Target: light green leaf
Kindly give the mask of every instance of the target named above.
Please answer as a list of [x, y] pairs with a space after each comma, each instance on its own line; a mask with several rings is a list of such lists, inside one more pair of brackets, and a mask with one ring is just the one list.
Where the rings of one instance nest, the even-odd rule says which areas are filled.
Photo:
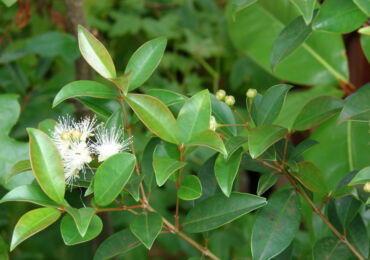
[[315, 5], [316, 0], [290, 0], [291, 3], [296, 7], [299, 12], [303, 17], [306, 24], [308, 25], [311, 21], [313, 17], [313, 13]]
[[69, 83], [62, 88], [57, 94], [54, 99], [53, 103], [53, 107], [68, 99], [78, 97], [85, 96], [103, 99], [114, 99], [118, 97], [118, 92], [103, 84], [94, 81], [86, 80], [80, 80]]
[[348, 185], [365, 184], [365, 183], [370, 182], [370, 167], [366, 167], [364, 168], [356, 174], [354, 178], [348, 183]]
[[222, 194], [218, 194], [201, 201], [196, 204], [189, 212], [182, 224], [184, 230], [193, 233], [203, 232], [214, 229], [231, 222], [236, 219], [252, 211], [265, 205], [266, 203], [265, 198], [250, 194], [244, 193], [238, 193], [234, 192], [228, 198]]
[[278, 178], [277, 174], [269, 173], [265, 173], [259, 178], [258, 182], [257, 191], [257, 195], [260, 196], [273, 186], [275, 185], [278, 180]]
[[73, 245], [81, 243], [92, 240], [93, 239], [98, 236], [101, 232], [103, 227], [103, 224], [101, 220], [97, 215], [93, 215], [91, 222], [90, 222], [85, 235], [81, 236], [74, 220], [71, 215], [65, 215], [62, 220], [60, 225], [60, 229], [63, 240], [66, 245]]
[[172, 143], [179, 144], [179, 128], [175, 118], [171, 112], [166, 105], [156, 98], [152, 97], [148, 95], [136, 94], [128, 94], [126, 98], [128, 103], [135, 113], [148, 129], [158, 136], [164, 140]]
[[312, 100], [305, 105], [299, 113], [293, 125], [293, 129], [298, 130], [305, 130], [315, 126], [321, 123], [332, 116], [340, 111], [343, 106], [343, 101], [338, 98], [330, 96], [321, 96]]
[[146, 94], [157, 98], [163, 102], [166, 106], [169, 106], [181, 103], [184, 103], [187, 99], [187, 97], [176, 92], [165, 89], [150, 89], [145, 92]]
[[177, 121], [180, 129], [181, 139], [182, 143], [187, 144], [192, 138], [196, 136], [200, 133], [209, 129], [210, 125], [211, 107], [210, 96], [208, 90], [203, 90], [193, 96], [185, 102], [180, 111], [178, 115]]
[[29, 160], [22, 160], [13, 165], [13, 166], [9, 172], [4, 176], [5, 183], [6, 183], [14, 176], [20, 173], [31, 170], [31, 164]]
[[119, 254], [123, 254], [135, 248], [140, 245], [140, 241], [135, 237], [129, 229], [125, 229], [112, 235], [100, 244], [94, 255], [94, 260], [106, 260], [111, 258]]
[[94, 179], [94, 198], [96, 203], [101, 206], [106, 206], [113, 202], [115, 198], [116, 198], [123, 189], [130, 178], [135, 166], [135, 156], [129, 153], [120, 153], [114, 155], [110, 157], [99, 166], [95, 174]]
[[32, 184], [27, 184], [29, 185], [25, 185], [19, 186], [10, 191], [6, 194], [4, 196], [0, 201], [0, 203], [11, 201], [23, 201], [28, 202], [47, 207], [58, 207], [59, 205], [53, 201], [48, 197], [45, 194], [39, 186]]
[[44, 229], [52, 224], [57, 221], [61, 214], [59, 210], [54, 208], [40, 208], [29, 211], [20, 218], [15, 227], [13, 233], [11, 242], [10, 251], [11, 251], [17, 246], [25, 240]]
[[370, 116], [370, 82], [362, 87], [357, 91], [346, 98], [343, 109], [341, 112], [339, 120], [342, 122], [346, 120], [356, 119], [365, 120], [369, 120]]
[[326, 0], [321, 7], [318, 16], [315, 20], [313, 26], [314, 30], [320, 30], [329, 32], [344, 33], [348, 33], [355, 30], [361, 26], [367, 18], [365, 14], [361, 10], [357, 8], [353, 1], [343, 0]]
[[252, 251], [253, 259], [258, 260], [267, 260], [272, 258], [287, 248], [297, 234], [299, 227], [301, 215], [300, 214], [300, 210], [299, 199], [295, 191], [286, 189], [277, 192], [269, 198], [267, 206], [263, 208], [258, 212], [255, 224], [254, 223], [252, 234]]
[[151, 76], [153, 72], [159, 64], [166, 48], [167, 40], [165, 37], [160, 37], [149, 41], [145, 43], [138, 49], [135, 52], [131, 57], [125, 69], [125, 73], [131, 73], [129, 90], [133, 90], [141, 85]]
[[83, 237], [85, 236], [91, 221], [94, 215], [96, 210], [93, 208], [89, 208], [89, 207], [77, 209], [68, 207], [66, 207], [66, 211], [70, 214], [75, 222], [77, 228], [80, 235]]
[[233, 18], [235, 21], [235, 14], [240, 11], [244, 9], [257, 2], [257, 0], [231, 0], [231, 9]]
[[196, 136], [191, 139], [187, 144], [187, 146], [204, 146], [226, 155], [227, 155], [227, 152], [223, 142], [219, 135], [215, 132], [211, 130], [207, 130], [205, 131], [200, 133]]
[[194, 200], [198, 198], [202, 195], [202, 186], [200, 181], [198, 177], [194, 175], [188, 175], [181, 181], [181, 185], [177, 192], [177, 195], [180, 199], [185, 200]]
[[151, 249], [152, 245], [162, 229], [163, 222], [161, 216], [156, 213], [152, 212], [146, 212], [148, 213], [136, 216], [130, 226], [130, 229], [133, 234], [142, 242], [147, 249]]
[[269, 125], [265, 125], [263, 126], [259, 126], [250, 130], [248, 136], [248, 140], [249, 152], [252, 158], [256, 158], [264, 153], [268, 148], [281, 139], [288, 133], [287, 129], [277, 126]]
[[298, 164], [298, 172], [295, 173], [296, 178], [308, 189], [314, 192], [319, 193], [324, 193], [328, 192], [328, 190], [324, 177], [322, 173], [313, 163], [309, 162], [301, 162], [299, 163]]
[[363, 10], [363, 14], [364, 12], [369, 18], [370, 16], [370, 1], [368, 0], [353, 0], [353, 1], [362, 12]]
[[216, 179], [223, 193], [228, 197], [230, 196], [232, 189], [234, 181], [238, 173], [243, 153], [243, 149], [239, 149], [238, 151], [234, 153], [227, 159], [221, 154], [219, 154], [217, 158], [215, 163], [214, 168]]
[[178, 170], [184, 167], [185, 167], [186, 163], [175, 160], [171, 158], [156, 157], [154, 158], [153, 159], [153, 166], [156, 178], [157, 185], [160, 186], [164, 185], [165, 183], [172, 174]]
[[281, 84], [270, 87], [263, 96], [262, 99], [257, 106], [256, 124], [259, 125], [263, 125], [272, 124], [278, 116], [285, 101], [286, 96], [288, 92], [292, 87], [292, 86], [284, 84]]
[[31, 128], [26, 129], [28, 130], [30, 141], [30, 159], [33, 172], [40, 186], [46, 194], [53, 200], [63, 205], [65, 189], [64, 170], [61, 157], [58, 151], [53, 142], [46, 134], [39, 130]]
[[18, 1], [16, 0], [2, 0], [3, 3], [8, 7], [9, 7], [16, 3]]

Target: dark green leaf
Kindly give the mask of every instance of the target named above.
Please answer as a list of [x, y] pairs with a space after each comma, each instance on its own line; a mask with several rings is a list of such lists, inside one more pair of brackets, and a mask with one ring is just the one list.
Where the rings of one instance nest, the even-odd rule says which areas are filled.
[[291, 153], [288, 158], [289, 159], [295, 160], [296, 159], [300, 156], [306, 151], [313, 147], [314, 146], [318, 144], [318, 142], [314, 140], [310, 139], [303, 140], [300, 144], [295, 147]]
[[264, 153], [268, 148], [281, 139], [288, 133], [287, 129], [277, 126], [270, 125], [266, 125], [264, 126], [259, 126], [251, 130], [248, 135], [248, 140], [249, 152], [252, 158], [256, 158]]
[[156, 147], [160, 142], [160, 138], [154, 138], [150, 139], [145, 148], [143, 152], [141, 163], [141, 165], [144, 177], [144, 182], [146, 187], [150, 192], [154, 185], [154, 181], [155, 175], [153, 167], [153, 154]]
[[97, 39], [85, 28], [80, 25], [78, 27], [78, 41], [80, 50], [82, 55], [89, 65], [97, 72], [103, 77], [108, 79], [112, 78], [116, 78], [116, 72], [114, 64], [111, 57], [109, 53], [102, 43]]
[[124, 121], [122, 109], [117, 109], [107, 120], [105, 124], [105, 126], [107, 129], [112, 128], [118, 129], [122, 129], [124, 128], [123, 124]]
[[164, 140], [172, 143], [179, 144], [179, 128], [175, 118], [171, 112], [166, 105], [156, 98], [152, 97], [148, 95], [134, 94], [129, 94], [126, 98], [128, 103], [135, 113], [146, 126], [150, 130], [155, 134]]
[[352, 255], [348, 248], [343, 242], [332, 237], [326, 237], [316, 242], [313, 249], [313, 256], [314, 260], [320, 260], [324, 259], [328, 260], [349, 259], [350, 259]]
[[226, 197], [222, 194], [218, 194], [203, 200], [196, 204], [194, 208], [190, 210], [183, 223], [184, 230], [193, 233], [203, 232], [214, 229], [231, 222], [236, 219], [252, 211], [265, 205], [266, 203], [265, 198], [250, 194], [236, 193], [237, 192], [231, 194], [229, 198]]
[[78, 231], [81, 236], [83, 237], [85, 236], [91, 221], [94, 215], [96, 210], [93, 208], [89, 208], [89, 207], [77, 209], [68, 207], [66, 207], [66, 211], [70, 214], [75, 222]]
[[125, 73], [131, 73], [129, 90], [133, 90], [141, 85], [148, 79], [159, 64], [162, 58], [168, 40], [164, 37], [160, 37], [149, 41], [145, 43], [138, 49], [135, 52], [131, 57], [125, 69]]
[[135, 156], [129, 153], [120, 153], [114, 155], [110, 157], [99, 166], [95, 174], [94, 179], [94, 197], [97, 204], [101, 206], [105, 206], [110, 204], [119, 194], [123, 189], [130, 178], [135, 166]]
[[54, 129], [57, 123], [58, 122], [53, 119], [46, 119], [42, 121], [38, 124], [38, 129], [42, 131], [48, 135], [51, 136], [52, 132]]
[[40, 208], [29, 211], [20, 218], [15, 227], [13, 232], [10, 249], [11, 251], [17, 246], [21, 243], [28, 238], [44, 229], [54, 223], [59, 218], [61, 214], [59, 210], [54, 208]]
[[107, 99], [113, 99], [118, 96], [117, 92], [111, 88], [103, 84], [94, 81], [84, 80], [78, 80], [80, 81], [75, 81], [68, 84], [63, 87], [57, 94], [54, 99], [53, 104], [53, 108], [65, 100], [76, 97], [85, 96], [96, 98]]
[[237, 133], [237, 128], [233, 125], [237, 123], [236, 122], [234, 114], [229, 106], [225, 104], [225, 102], [217, 100], [214, 96], [215, 95], [211, 95], [211, 99], [212, 113], [215, 116], [217, 123], [222, 124], [230, 124], [231, 126], [224, 127], [217, 129], [221, 132], [225, 134], [230, 137], [236, 135]]
[[74, 220], [70, 215], [65, 215], [62, 220], [60, 225], [60, 229], [63, 240], [66, 245], [73, 245], [85, 242], [91, 240], [100, 234], [102, 230], [103, 226], [103, 224], [100, 218], [96, 215], [93, 216], [90, 222], [85, 235], [81, 236]]
[[234, 136], [227, 140], [225, 144], [225, 147], [227, 151], [227, 158], [228, 158], [235, 152], [243, 145], [246, 143], [247, 143], [247, 138], [243, 136]]
[[277, 192], [269, 198], [267, 206], [263, 208], [259, 212], [255, 223], [253, 227], [252, 236], [252, 251], [253, 259], [260, 260], [270, 259], [278, 254], [288, 247], [296, 235], [298, 231], [301, 217], [299, 199], [295, 191], [289, 189], [285, 189]]
[[186, 101], [187, 97], [180, 94], [179, 93], [164, 89], [150, 89], [144, 93], [146, 93], [146, 94], [157, 98], [163, 102], [166, 106], [170, 106], [176, 104], [182, 103]]
[[232, 189], [234, 181], [238, 173], [242, 156], [243, 155], [243, 151], [244, 150], [240, 149], [227, 159], [221, 154], [219, 154], [216, 160], [214, 168], [216, 179], [223, 193], [228, 197], [230, 196]]
[[313, 17], [313, 13], [315, 5], [315, 0], [290, 0], [292, 3], [297, 9], [304, 19], [306, 24], [309, 24], [311, 21]]
[[155, 174], [157, 185], [160, 186], [164, 185], [165, 183], [172, 174], [178, 170], [184, 167], [185, 167], [186, 163], [175, 160], [171, 158], [161, 157], [157, 157], [154, 152], [153, 165], [153, 167]]
[[370, 82], [362, 87], [357, 91], [351, 95], [346, 98], [343, 109], [341, 112], [339, 121], [340, 120], [342, 122], [346, 120], [356, 119], [367, 120], [369, 119], [370, 115]]
[[177, 195], [180, 199], [185, 200], [194, 200], [198, 198], [202, 195], [202, 188], [201, 183], [198, 177], [194, 175], [188, 175], [181, 181], [181, 185], [177, 192]]
[[338, 216], [341, 222], [343, 227], [345, 227], [350, 223], [351, 223], [354, 218], [362, 205], [361, 201], [360, 201], [356, 199], [352, 196], [346, 196], [344, 197], [335, 199], [335, 205], [337, 213]]
[[120, 109], [120, 105], [118, 101], [119, 100], [110, 100], [100, 99], [89, 97], [78, 97], [77, 100], [78, 100], [84, 105], [90, 109], [97, 114], [100, 115], [105, 118], [109, 118], [112, 114], [112, 113], [118, 109]]
[[257, 195], [260, 196], [273, 186], [275, 185], [278, 180], [278, 178], [277, 174], [269, 173], [264, 173], [266, 174], [262, 174], [258, 181], [257, 191]]
[[137, 175], [135, 174], [131, 176], [131, 177], [125, 188], [126, 191], [133, 197], [135, 201], [139, 201], [140, 199], [140, 185], [144, 177], [142, 176], [144, 175]]
[[46, 134], [39, 130], [31, 128], [26, 129], [28, 130], [30, 141], [30, 159], [32, 167], [33, 172], [40, 186], [43, 190], [50, 198], [59, 203], [63, 205], [65, 191], [64, 170], [61, 157], [58, 151], [53, 142]]
[[368, 259], [369, 253], [368, 233], [364, 222], [360, 214], [357, 214], [353, 220], [349, 225], [348, 229], [349, 237], [349, 241], [354, 245], [364, 258], [364, 259]]
[[151, 249], [152, 245], [162, 229], [162, 225], [163, 225], [161, 216], [156, 213], [152, 212], [146, 212], [148, 213], [136, 216], [130, 226], [131, 232], [144, 244], [147, 249]]
[[328, 190], [324, 177], [322, 173], [313, 163], [309, 162], [301, 162], [299, 163], [298, 164], [298, 172], [295, 173], [296, 178], [308, 189], [314, 192], [319, 193], [323, 193], [328, 192]]

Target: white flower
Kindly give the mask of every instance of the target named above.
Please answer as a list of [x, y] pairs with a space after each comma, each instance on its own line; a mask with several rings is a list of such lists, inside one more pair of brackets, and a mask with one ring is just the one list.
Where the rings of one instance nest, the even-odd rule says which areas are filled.
[[67, 115], [66, 117], [59, 117], [58, 122], [55, 127], [53, 133], [52, 131], [51, 136], [60, 153], [63, 154], [69, 148], [71, 139], [71, 133], [74, 128], [75, 124], [75, 121], [71, 117]]
[[104, 126], [98, 127], [95, 135], [96, 141], [92, 146], [93, 151], [98, 157], [98, 161], [100, 162], [104, 161], [113, 155], [119, 153], [123, 151], [129, 150], [129, 146], [131, 142], [131, 138], [121, 141], [122, 137], [122, 130], [115, 128], [106, 129]]

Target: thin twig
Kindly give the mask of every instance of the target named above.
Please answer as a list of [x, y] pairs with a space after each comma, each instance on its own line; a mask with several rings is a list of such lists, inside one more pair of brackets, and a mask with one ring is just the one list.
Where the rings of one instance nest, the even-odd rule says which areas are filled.
[[[176, 198], [176, 202], [175, 217], [174, 215], [175, 221], [175, 225], [177, 229], [180, 229], [179, 218], [179, 214], [180, 200], [178, 196]], [[180, 168], [176, 184], [176, 188], [177, 190], [180, 189], [181, 185], [182, 178], [183, 168]], [[184, 157], [184, 153], [185, 147], [179, 147], [180, 155], [180, 161], [183, 162], [185, 158]]]

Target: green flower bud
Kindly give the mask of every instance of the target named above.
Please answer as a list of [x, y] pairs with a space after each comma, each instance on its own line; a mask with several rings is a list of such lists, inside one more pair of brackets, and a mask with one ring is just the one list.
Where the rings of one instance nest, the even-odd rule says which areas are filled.
[[255, 89], [249, 88], [251, 89], [248, 89], [247, 93], [246, 91], [246, 96], [251, 99], [255, 98], [257, 94], [257, 90]]
[[226, 94], [225, 90], [220, 89], [220, 90], [217, 91], [215, 95], [216, 99], [219, 100], [223, 100], [225, 98]]
[[235, 103], [235, 98], [233, 96], [229, 95], [230, 96], [225, 96], [225, 103], [230, 106], [233, 106]]
[[216, 131], [217, 126], [217, 122], [215, 117], [213, 116], [211, 116], [210, 121], [210, 125], [209, 129], [213, 131]]
[[365, 184], [363, 188], [364, 191], [368, 193], [370, 193], [370, 182], [369, 182], [365, 183]]

